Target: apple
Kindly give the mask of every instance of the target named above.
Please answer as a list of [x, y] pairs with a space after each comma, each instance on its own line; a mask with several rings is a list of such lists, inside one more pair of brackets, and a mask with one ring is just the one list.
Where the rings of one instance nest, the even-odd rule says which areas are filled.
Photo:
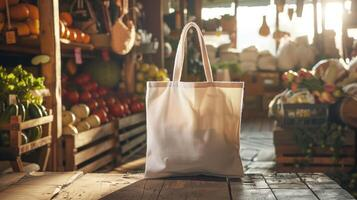
[[80, 95], [80, 101], [83, 102], [87, 102], [91, 100], [92, 96], [90, 92], [88, 91], [83, 91]]
[[105, 113], [105, 110], [100, 108], [100, 109], [95, 110], [93, 114], [97, 115], [99, 117], [102, 124], [108, 121], [108, 117], [107, 119], [108, 116], [106, 111]]
[[97, 98], [98, 106], [101, 107], [105, 107], [106, 105], [106, 103], [104, 99], [103, 98], [99, 98], [98, 100]]
[[106, 106], [102, 107], [99, 108], [102, 109], [106, 112], [109, 113], [109, 108]]
[[110, 111], [112, 115], [116, 117], [120, 117], [124, 115], [125, 113], [125, 108], [122, 103], [118, 102], [116, 103], [115, 104], [110, 106]]
[[92, 111], [96, 110], [98, 107], [98, 102], [94, 100], [92, 100], [86, 103], [86, 104], [90, 109]]
[[108, 92], [108, 90], [106, 88], [102, 87], [98, 87], [96, 91], [97, 91], [100, 96], [105, 96]]
[[110, 97], [106, 98], [106, 105], [111, 106], [115, 104], [116, 104], [117, 100], [113, 97]]
[[76, 84], [83, 85], [86, 83], [87, 83], [91, 80], [91, 76], [89, 74], [85, 73], [79, 75], [74, 79], [76, 80], [74, 80]]
[[70, 103], [73, 105], [77, 104], [79, 101], [79, 97], [80, 99], [79, 93], [76, 91], [67, 91], [66, 94], [66, 98], [69, 102]]
[[95, 91], [92, 91], [91, 94], [93, 99], [95, 99], [99, 98], [99, 94]]

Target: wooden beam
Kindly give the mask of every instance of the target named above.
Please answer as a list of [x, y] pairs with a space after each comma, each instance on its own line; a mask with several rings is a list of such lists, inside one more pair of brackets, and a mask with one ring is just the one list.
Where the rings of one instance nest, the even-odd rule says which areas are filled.
[[51, 161], [49, 164], [50, 170], [56, 171], [57, 161], [56, 157], [57, 151], [57, 143], [58, 139], [61, 135], [62, 131], [61, 120], [62, 111], [61, 92], [61, 69], [60, 46], [59, 15], [59, 7], [58, 0], [39, 0], [38, 4], [40, 13], [40, 31], [41, 35], [40, 40], [40, 45], [41, 53], [50, 56], [50, 62], [42, 65], [41, 71], [43, 76], [45, 77], [45, 81], [46, 87], [50, 90], [51, 96], [47, 99], [46, 103], [46, 107], [53, 110], [54, 119], [52, 128]]
[[153, 54], [153, 59], [154, 63], [160, 67], [164, 67], [164, 44], [163, 23], [163, 0], [151, 0], [149, 1], [142, 1], [144, 9], [145, 15], [145, 19], [144, 17], [145, 22], [144, 25], [147, 30], [153, 34], [153, 37], [158, 39], [159, 45], [158, 51], [154, 56]]

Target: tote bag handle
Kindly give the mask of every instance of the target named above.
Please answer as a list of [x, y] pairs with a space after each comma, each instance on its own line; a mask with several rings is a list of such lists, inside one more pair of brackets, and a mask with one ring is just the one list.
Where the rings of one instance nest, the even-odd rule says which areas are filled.
[[184, 57], [185, 45], [187, 41], [187, 34], [189, 30], [189, 29], [193, 27], [196, 31], [198, 36], [199, 42], [202, 58], [204, 69], [205, 74], [207, 82], [213, 82], [213, 78], [212, 74], [211, 67], [208, 57], [208, 55], [202, 32], [197, 24], [193, 22], [188, 22], [185, 26], [182, 31], [176, 54], [174, 66], [173, 77], [173, 81], [178, 83], [181, 79], [183, 65], [184, 61]]

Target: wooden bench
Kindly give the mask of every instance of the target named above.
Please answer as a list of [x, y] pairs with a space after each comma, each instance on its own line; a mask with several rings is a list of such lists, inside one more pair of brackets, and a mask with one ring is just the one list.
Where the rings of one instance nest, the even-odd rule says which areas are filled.
[[248, 174], [241, 179], [231, 179], [228, 181], [224, 178], [204, 177], [206, 176], [161, 179], [153, 179], [149, 180], [143, 179], [143, 174], [106, 174], [92, 173], [84, 174], [81, 172], [66, 172], [62, 173], [58, 172], [37, 172], [32, 174], [16, 173], [0, 176], [0, 193], [1, 199], [25, 199], [29, 200], [34, 199], [101, 199], [112, 200], [116, 199], [125, 200], [148, 199], [168, 199], [172, 200], [179, 199], [188, 199], [221, 200], [230, 199], [251, 200], [258, 199], [271, 200], [301, 199], [305, 200], [314, 199], [337, 199], [341, 200], [354, 199], [350, 194], [325, 175], [320, 173], [307, 174], [305, 173], [288, 173], [268, 174], [264, 175], [258, 174]]

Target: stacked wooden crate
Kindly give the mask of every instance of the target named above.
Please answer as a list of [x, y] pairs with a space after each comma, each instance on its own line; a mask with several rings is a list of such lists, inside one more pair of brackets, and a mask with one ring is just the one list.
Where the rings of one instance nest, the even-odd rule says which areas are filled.
[[[10, 161], [13, 171], [18, 172], [24, 171], [22, 159], [22, 155], [41, 148], [39, 159], [39, 164], [41, 168], [41, 171], [46, 171], [50, 153], [51, 149], [51, 127], [53, 119], [52, 111], [50, 109], [49, 114], [50, 115], [39, 118], [23, 121], [21, 116], [12, 116], [10, 122], [10, 123], [0, 126], [0, 130], [8, 132], [10, 141], [9, 146], [0, 147], [0, 160], [5, 160]], [[22, 144], [22, 139], [21, 135], [24, 130], [32, 128], [38, 126], [43, 126], [43, 130], [41, 138], [35, 140], [25, 144]]]
[[76, 134], [68, 135], [64, 135], [64, 165], [66, 171], [80, 170], [86, 172], [91, 172], [96, 170], [111, 163], [114, 163], [116, 156], [115, 150], [117, 145], [117, 125], [116, 121], [113, 121], [96, 128]]
[[124, 118], [120, 118], [118, 121], [119, 134], [118, 138], [119, 144], [119, 151], [120, 159], [119, 157], [120, 162], [124, 162], [137, 153], [142, 150], [146, 147], [146, 117], [145, 112], [141, 112], [143, 113], [138, 113]]
[[285, 129], [278, 127], [275, 122], [273, 130], [273, 135], [276, 154], [276, 172], [321, 172], [325, 173], [339, 171], [343, 172], [347, 172], [352, 169], [355, 163], [355, 134], [351, 132], [346, 133], [346, 135], [343, 146], [340, 150], [338, 159], [333, 157], [333, 149], [329, 149], [318, 147], [312, 147], [313, 154], [309, 157], [304, 153], [302, 149], [298, 146], [294, 137], [293, 129]]
[[258, 72], [254, 72], [246, 73], [242, 76], [238, 78], [233, 78], [233, 80], [244, 81], [244, 99], [243, 106], [244, 104], [243, 113], [244, 111], [243, 117], [254, 117], [259, 116], [264, 117], [267, 115], [268, 107], [269, 102], [274, 98], [274, 96], [281, 92], [282, 88], [280, 78], [280, 72], [275, 72], [271, 71], [267, 72], [260, 71]]

